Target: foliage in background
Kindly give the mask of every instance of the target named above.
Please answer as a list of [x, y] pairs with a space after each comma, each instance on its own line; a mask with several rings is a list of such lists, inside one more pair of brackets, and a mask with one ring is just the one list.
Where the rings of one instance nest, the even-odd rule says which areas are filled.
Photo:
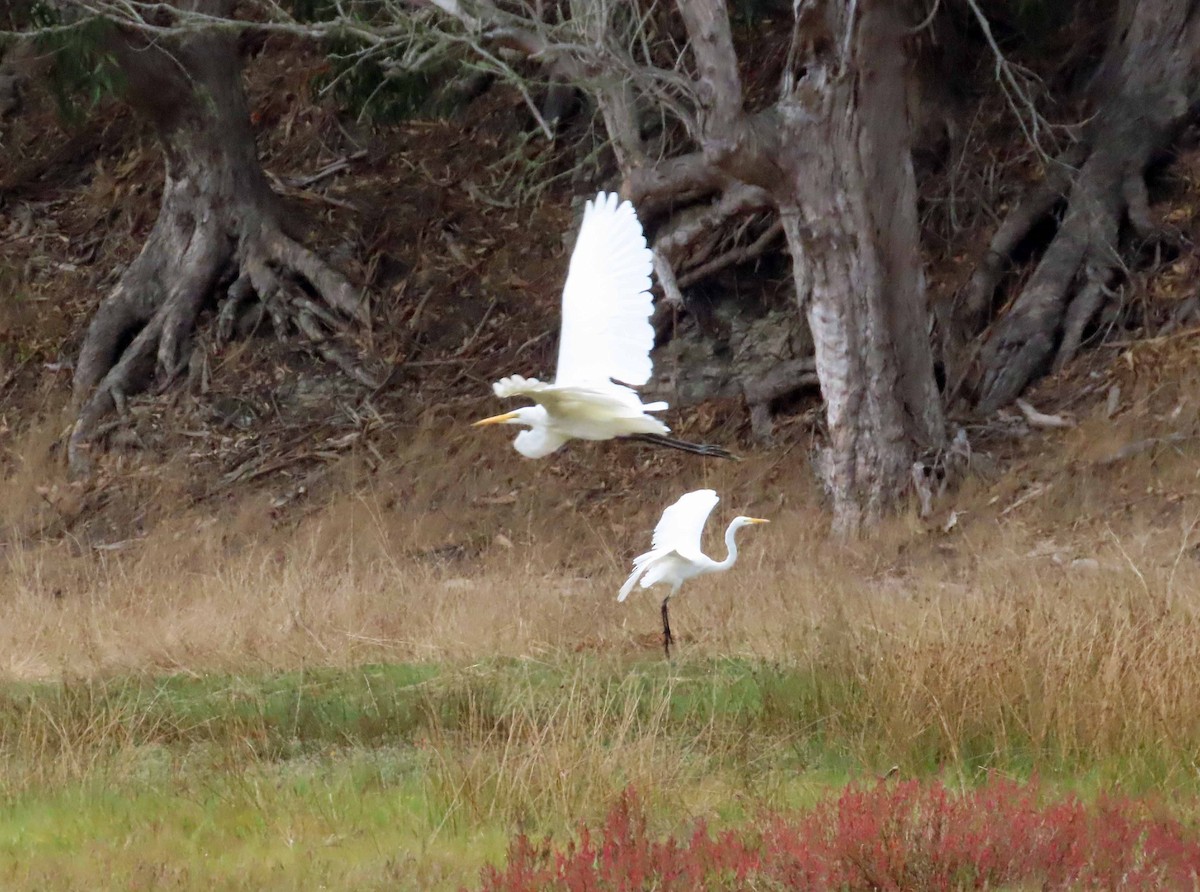
[[[36, 33], [33, 39], [39, 53], [52, 56], [54, 61], [47, 82], [61, 116], [68, 124], [79, 124], [103, 99], [122, 93], [124, 85], [120, 70], [107, 46], [107, 40], [112, 27], [110, 23], [93, 18], [67, 30]], [[29, 6], [29, 26], [34, 29], [47, 28], [63, 24], [63, 17], [60, 11], [50, 4], [39, 2]]]
[[338, 40], [331, 46], [328, 67], [314, 79], [314, 88], [318, 93], [328, 91], [340, 107], [359, 118], [379, 123], [394, 123], [415, 117], [447, 117], [463, 105], [461, 95], [451, 87], [465, 69], [461, 60], [441, 56], [429, 62], [427, 67], [408, 69], [394, 57], [374, 55], [364, 58], [356, 54], [357, 47], [348, 40]]
[[[463, 59], [448, 51], [421, 51], [417, 41], [422, 32], [422, 21], [414, 14], [406, 21], [412, 28], [413, 40], [381, 48], [367, 47], [351, 36], [335, 38], [326, 45], [330, 65], [314, 79], [314, 88], [317, 93], [329, 92], [340, 107], [359, 118], [379, 123], [393, 123], [418, 116], [442, 117], [453, 113], [462, 103], [454, 87], [464, 71]], [[377, 0], [360, 0], [347, 4], [337, 4], [324, 0], [295, 0], [290, 7], [291, 12], [301, 23], [343, 19], [375, 26], [395, 23], [393, 10]]]

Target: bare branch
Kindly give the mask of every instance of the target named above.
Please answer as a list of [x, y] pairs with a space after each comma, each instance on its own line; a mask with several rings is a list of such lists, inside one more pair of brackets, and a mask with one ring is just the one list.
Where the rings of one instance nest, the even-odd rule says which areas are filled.
[[993, 34], [989, 21], [975, 0], [966, 0], [979, 25], [994, 56], [997, 80], [1016, 119], [1029, 144], [1045, 161], [1050, 161], [1050, 155], [1042, 146], [1040, 138], [1043, 132], [1050, 132], [1053, 128], [1039, 112], [1029, 92], [1027, 83], [1036, 79], [1033, 74], [1009, 61], [1004, 55]]
[[705, 146], [721, 141], [724, 151], [731, 152], [736, 148], [738, 133], [744, 125], [743, 104], [743, 91], [738, 71], [738, 62], [732, 39], [728, 15], [721, 0], [678, 0], [678, 7], [691, 41], [691, 49], [699, 75], [702, 101], [709, 115], [705, 125]]
[[731, 219], [773, 207], [770, 195], [756, 186], [738, 185], [727, 188], [719, 199], [706, 207], [691, 209], [687, 213], [680, 215], [679, 220], [657, 238], [655, 248], [677, 265], [684, 261], [694, 246], [710, 234], [723, 228]]
[[728, 251], [691, 270], [679, 279], [679, 287], [687, 287], [724, 269], [759, 257], [782, 233], [782, 223], [777, 219], [752, 243]]

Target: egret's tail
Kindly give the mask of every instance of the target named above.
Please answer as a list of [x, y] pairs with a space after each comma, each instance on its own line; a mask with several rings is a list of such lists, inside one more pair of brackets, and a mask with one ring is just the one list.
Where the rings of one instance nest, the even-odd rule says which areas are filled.
[[638, 581], [646, 571], [648, 564], [644, 563], [638, 565], [635, 561], [635, 569], [627, 579], [620, 590], [618, 596], [618, 602], [624, 602]]
[[646, 434], [631, 434], [627, 438], [652, 444], [676, 449], [694, 454], [710, 457], [734, 460], [740, 460], [738, 456], [718, 446], [707, 444], [697, 444], [658, 434]]

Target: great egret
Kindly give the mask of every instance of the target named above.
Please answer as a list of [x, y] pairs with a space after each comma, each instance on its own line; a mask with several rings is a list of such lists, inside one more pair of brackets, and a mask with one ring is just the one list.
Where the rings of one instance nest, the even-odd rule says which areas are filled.
[[514, 449], [527, 458], [542, 458], [554, 452], [571, 439], [606, 440], [619, 437], [637, 439], [702, 455], [731, 458], [735, 457], [719, 447], [690, 443], [666, 436], [670, 428], [649, 413], [668, 409], [667, 402], [644, 404], [630, 385], [644, 385], [651, 376], [654, 332], [649, 320], [652, 311], [651, 284], [652, 258], [633, 206], [612, 193], [599, 192], [595, 200], [587, 202], [563, 292], [559, 352], [554, 384], [513, 374], [494, 383], [493, 392], [500, 398], [526, 396], [538, 404], [477, 421], [473, 425], [514, 424], [529, 427], [515, 438]]
[[673, 641], [669, 624], [668, 603], [684, 582], [698, 575], [729, 570], [737, 560], [736, 532], [743, 526], [770, 523], [765, 519], [742, 516], [735, 517], [726, 529], [725, 542], [729, 553], [723, 561], [712, 560], [701, 551], [701, 536], [708, 517], [720, 499], [712, 489], [701, 489], [685, 494], [665, 510], [654, 531], [651, 550], [634, 558], [634, 570], [620, 590], [617, 601], [623, 602], [639, 581], [643, 589], [659, 583], [671, 584], [671, 589], [661, 603], [665, 654], [670, 657], [670, 646]]

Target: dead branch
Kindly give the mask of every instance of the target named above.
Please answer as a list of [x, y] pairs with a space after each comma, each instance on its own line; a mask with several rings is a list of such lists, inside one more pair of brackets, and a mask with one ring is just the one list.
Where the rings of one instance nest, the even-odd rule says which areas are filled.
[[1052, 126], [1040, 113], [1030, 93], [1029, 85], [1037, 81], [1036, 75], [1010, 61], [1002, 52], [992, 32], [989, 21], [975, 0], [966, 1], [976, 19], [994, 57], [996, 76], [1006, 100], [1029, 144], [1048, 163], [1052, 158], [1041, 145], [1040, 134], [1052, 131]]
[[731, 250], [696, 267], [680, 278], [679, 287], [687, 287], [712, 275], [728, 267], [747, 262], [762, 255], [772, 243], [776, 241], [782, 233], [782, 222], [776, 219], [755, 241], [747, 245]]
[[1018, 399], [1015, 403], [1031, 427], [1046, 429], [1065, 429], [1075, 427], [1075, 422], [1061, 415], [1049, 415], [1036, 410], [1033, 406], [1023, 399]]
[[1164, 437], [1147, 438], [1134, 441], [1118, 449], [1098, 462], [1102, 465], [1112, 465], [1129, 459], [1162, 445], [1171, 445], [1189, 440], [1189, 435], [1182, 433], [1175, 433]]
[[697, 244], [710, 235], [723, 229], [731, 220], [752, 213], [773, 208], [774, 204], [770, 195], [760, 187], [738, 184], [723, 191], [718, 199], [707, 206], [690, 208], [675, 215], [666, 231], [659, 234], [655, 241], [655, 247], [678, 266], [688, 259]]
[[312, 174], [302, 177], [287, 178], [284, 182], [291, 187], [301, 189], [314, 185], [322, 180], [348, 169], [353, 162], [367, 157], [368, 153], [365, 149], [353, 153], [326, 165]]

